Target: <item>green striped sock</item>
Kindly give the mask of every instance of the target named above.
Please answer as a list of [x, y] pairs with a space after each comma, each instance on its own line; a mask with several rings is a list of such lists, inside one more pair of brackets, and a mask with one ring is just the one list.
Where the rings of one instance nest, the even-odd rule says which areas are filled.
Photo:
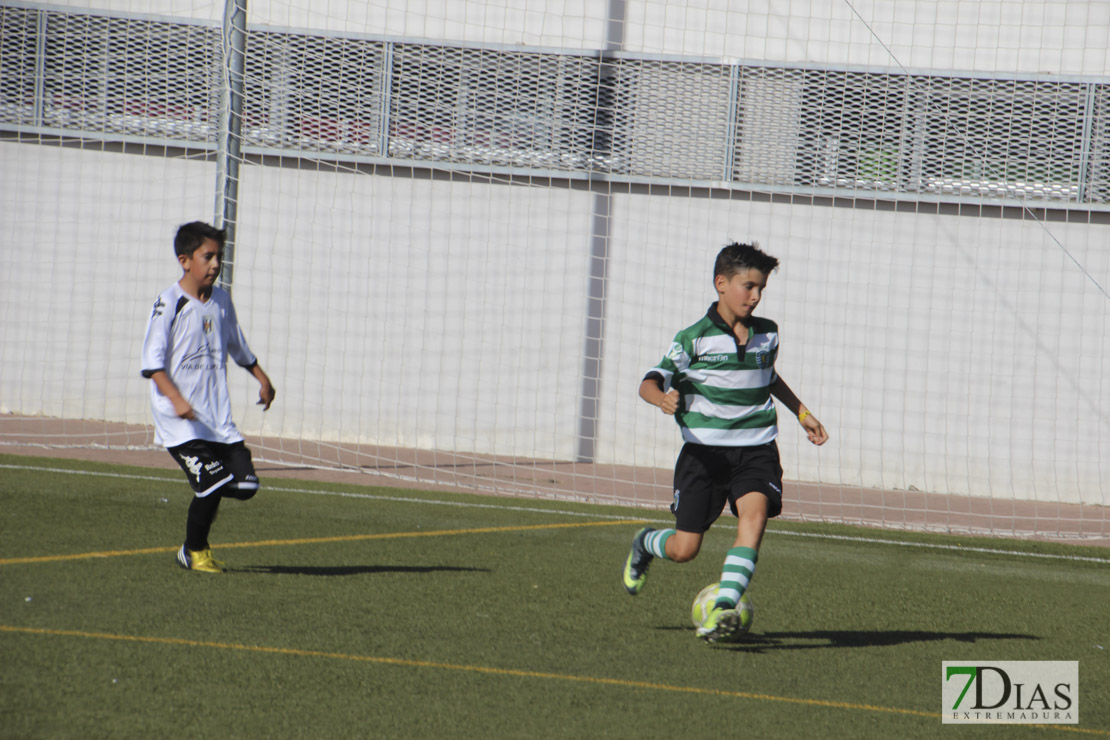
[[677, 532], [674, 528], [651, 531], [644, 538], [644, 546], [652, 555], [666, 560], [665, 545], [667, 540]]
[[735, 608], [746, 589], [754, 572], [758, 555], [756, 550], [746, 547], [733, 547], [727, 553], [721, 576], [720, 587], [715, 606], [730, 609]]

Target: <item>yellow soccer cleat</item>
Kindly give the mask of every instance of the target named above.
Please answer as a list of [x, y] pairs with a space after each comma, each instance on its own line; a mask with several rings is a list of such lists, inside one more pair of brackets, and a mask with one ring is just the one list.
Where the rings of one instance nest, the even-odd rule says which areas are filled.
[[177, 554], [177, 562], [183, 569], [207, 573], [224, 573], [223, 564], [215, 560], [210, 547], [199, 551], [187, 550], [183, 544]]

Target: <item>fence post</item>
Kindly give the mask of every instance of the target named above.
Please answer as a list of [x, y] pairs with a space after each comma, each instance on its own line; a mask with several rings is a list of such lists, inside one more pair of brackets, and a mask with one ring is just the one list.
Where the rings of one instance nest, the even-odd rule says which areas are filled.
[[245, 77], [246, 18], [247, 0], [225, 0], [225, 6], [221, 36], [222, 43], [219, 121], [217, 133], [217, 174], [214, 225], [226, 230], [227, 235], [219, 283], [225, 289], [231, 291], [234, 270], [241, 147], [242, 117]]
[[1096, 87], [1095, 83], [1087, 83], [1086, 88], [1086, 103], [1084, 112], [1079, 169], [1077, 176], [1077, 205], [1082, 205], [1088, 196], [1086, 188], [1089, 162], [1091, 156], [1092, 142], [1094, 134], [1093, 127], [1095, 115]]
[[[591, 172], [589, 181], [592, 193], [585, 337], [579, 407], [578, 430], [576, 444], [576, 462], [595, 463], [604, 345], [605, 321], [608, 284], [608, 268], [612, 212], [612, 197], [607, 175]], [[601, 71], [608, 62], [610, 53], [622, 50], [626, 15], [626, 0], [609, 0], [605, 36], [605, 49], [599, 56], [598, 86], [603, 85]], [[611, 142], [606, 146], [611, 153]]]

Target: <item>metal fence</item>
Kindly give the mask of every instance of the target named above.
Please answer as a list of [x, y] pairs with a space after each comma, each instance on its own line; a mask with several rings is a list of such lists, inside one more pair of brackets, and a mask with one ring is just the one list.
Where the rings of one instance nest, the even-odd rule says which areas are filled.
[[[724, 63], [612, 54], [439, 44], [248, 27], [243, 132], [244, 153], [519, 174], [723, 188], [793, 194], [1031, 205], [1110, 211], [1110, 80], [1020, 79]], [[22, 137], [55, 136], [212, 149], [215, 144], [222, 51], [218, 26], [160, 18], [3, 6], [0, 12], [0, 129]]]

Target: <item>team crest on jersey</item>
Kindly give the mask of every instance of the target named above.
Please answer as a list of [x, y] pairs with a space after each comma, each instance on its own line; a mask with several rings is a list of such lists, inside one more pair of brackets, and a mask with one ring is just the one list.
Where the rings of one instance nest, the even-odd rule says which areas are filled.
[[204, 333], [211, 333], [212, 329], [212, 321], [211, 317], [205, 316], [202, 320], [202, 325]]
[[754, 353], [754, 358], [757, 365], [760, 369], [765, 369], [771, 366], [773, 359], [772, 353], [765, 351], [758, 351]]

